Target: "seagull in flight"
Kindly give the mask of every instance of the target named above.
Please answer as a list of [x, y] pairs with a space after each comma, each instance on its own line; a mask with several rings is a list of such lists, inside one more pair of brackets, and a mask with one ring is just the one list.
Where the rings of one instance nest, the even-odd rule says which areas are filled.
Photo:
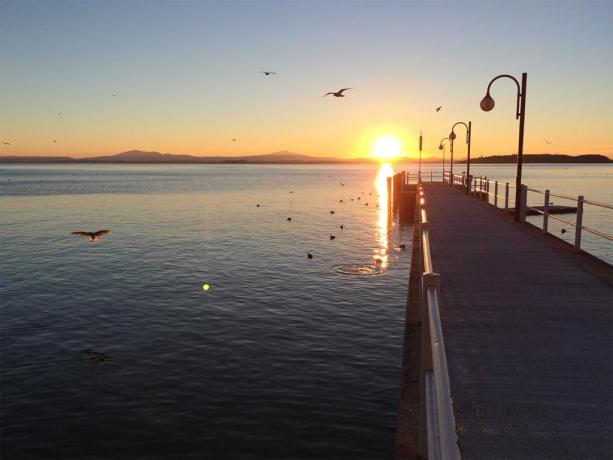
[[79, 231], [70, 233], [75, 236], [77, 236], [88, 237], [90, 242], [94, 242], [99, 241], [99, 238], [111, 232], [108, 230], [100, 230], [96, 232], [87, 232]]
[[442, 109], [442, 106], [439, 106], [435, 109], [437, 113], [438, 112]]
[[118, 95], [115, 93], [114, 92], [112, 96], [115, 97]]
[[261, 71], [260, 73], [266, 74], [265, 75], [265, 76], [276, 75], [277, 75], [277, 73], [272, 71]]
[[232, 141], [233, 142], [237, 141], [237, 139], [235, 138], [233, 138]]
[[58, 112], [58, 116], [61, 116], [63, 114], [60, 112]]
[[343, 92], [353, 88], [344, 88], [342, 89], [341, 89], [336, 92], [329, 92], [323, 95], [322, 97], [324, 97], [328, 95], [332, 95], [335, 97], [345, 97], [345, 94], [344, 96]]
[[2, 144], [8, 146], [10, 146], [10, 142], [4, 141], [3, 140]]
[[545, 143], [550, 144], [552, 144], [552, 142], [551, 142], [544, 138], [545, 139], [543, 139]]
[[54, 139], [53, 142], [56, 143], [57, 141], [57, 139]]

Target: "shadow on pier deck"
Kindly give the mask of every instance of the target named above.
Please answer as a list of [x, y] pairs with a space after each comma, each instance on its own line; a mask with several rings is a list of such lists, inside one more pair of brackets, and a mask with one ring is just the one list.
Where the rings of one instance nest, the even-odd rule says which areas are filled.
[[[610, 459], [613, 454], [613, 291], [611, 287], [611, 266], [588, 255], [574, 252], [570, 245], [543, 234], [526, 224], [515, 223], [508, 214], [443, 183], [424, 184], [431, 252], [435, 271], [440, 274], [440, 312], [448, 364], [451, 395], [459, 448], [463, 459]], [[411, 458], [418, 443], [417, 425], [408, 419], [417, 415], [418, 374], [409, 368], [419, 366], [419, 352], [415, 348], [420, 339], [417, 326], [407, 324], [396, 458]]]

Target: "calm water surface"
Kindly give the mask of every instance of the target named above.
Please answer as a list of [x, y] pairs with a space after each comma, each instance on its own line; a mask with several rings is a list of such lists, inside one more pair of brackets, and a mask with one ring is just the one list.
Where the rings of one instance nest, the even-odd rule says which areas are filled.
[[[392, 249], [401, 242], [411, 245], [411, 228], [388, 227], [378, 203], [375, 167], [272, 166], [3, 166], [1, 207], [2, 295], [2, 458], [390, 458], [393, 450], [410, 248], [403, 253]], [[335, 271], [340, 264], [370, 263], [381, 257], [383, 274], [372, 276], [343, 275]], [[112, 230], [99, 244], [69, 235], [72, 230]], [[85, 348], [108, 354], [110, 361], [97, 365], [87, 358]]]
[[[1, 288], [2, 458], [392, 458], [411, 236], [411, 227], [388, 226], [377, 193], [378, 175], [392, 172], [369, 166], [313, 166], [3, 165], [0, 177], [1, 239]], [[607, 165], [526, 165], [524, 176], [529, 186], [611, 203], [612, 167]], [[342, 264], [371, 263], [381, 257], [383, 274], [371, 276], [343, 275], [336, 270]], [[476, 165], [472, 173], [512, 182], [514, 165]], [[70, 236], [70, 231], [109, 228], [112, 233], [95, 244]], [[613, 234], [611, 215], [586, 210], [586, 223]], [[611, 260], [611, 246], [588, 238], [585, 245], [600, 257]], [[88, 348], [107, 354], [111, 360], [97, 366], [84, 351]], [[407, 252], [393, 250], [398, 243], [407, 243]]]

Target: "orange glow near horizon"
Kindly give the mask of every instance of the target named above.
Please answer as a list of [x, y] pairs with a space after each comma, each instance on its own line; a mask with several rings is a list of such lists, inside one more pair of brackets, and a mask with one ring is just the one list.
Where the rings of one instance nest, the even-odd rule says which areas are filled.
[[402, 154], [402, 144], [395, 136], [389, 135], [385, 135], [377, 138], [373, 143], [371, 155], [376, 158], [382, 161], [387, 161], [399, 158]]
[[382, 163], [375, 179], [374, 184], [376, 190], [378, 194], [378, 208], [377, 231], [376, 235], [379, 245], [374, 251], [373, 259], [382, 259], [381, 268], [387, 268], [389, 261], [388, 251], [389, 247], [389, 235], [391, 231], [391, 223], [387, 213], [387, 178], [394, 175], [394, 171], [390, 163]]

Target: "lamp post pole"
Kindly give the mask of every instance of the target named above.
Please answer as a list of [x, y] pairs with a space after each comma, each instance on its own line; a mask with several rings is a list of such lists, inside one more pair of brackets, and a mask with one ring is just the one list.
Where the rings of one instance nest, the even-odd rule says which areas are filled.
[[469, 194], [470, 180], [470, 163], [471, 141], [471, 136], [472, 132], [471, 127], [471, 120], [467, 124], [463, 122], [458, 122], [453, 125], [449, 137], [452, 141], [456, 139], [456, 135], [453, 129], [458, 125], [462, 125], [466, 127], [467, 133], [466, 137], [467, 149], [467, 156], [466, 185], [466, 193]]
[[422, 131], [420, 131], [419, 144], [419, 172], [418, 177], [419, 175], [419, 181], [421, 181], [421, 174], [422, 154], [422, 148], [423, 140]]
[[438, 149], [443, 151], [443, 159], [442, 157], [443, 165], [443, 181], [444, 183], [445, 165], [445, 146], [444, 141], [446, 141], [451, 142], [449, 138], [445, 137], [446, 138], [442, 138], [439, 144], [439, 145]]
[[514, 81], [517, 87], [516, 119], [519, 119], [519, 135], [517, 161], [516, 187], [515, 200], [515, 220], [520, 222], [521, 196], [522, 177], [523, 155], [524, 132], [525, 116], [525, 109], [527, 85], [527, 73], [522, 73], [521, 85], [513, 76], [506, 74], [502, 74], [492, 79], [488, 85], [486, 95], [482, 100], [480, 104], [481, 109], [485, 111], [490, 111], [495, 107], [495, 102], [490, 93], [490, 89], [495, 80], [501, 78], [508, 78]]

